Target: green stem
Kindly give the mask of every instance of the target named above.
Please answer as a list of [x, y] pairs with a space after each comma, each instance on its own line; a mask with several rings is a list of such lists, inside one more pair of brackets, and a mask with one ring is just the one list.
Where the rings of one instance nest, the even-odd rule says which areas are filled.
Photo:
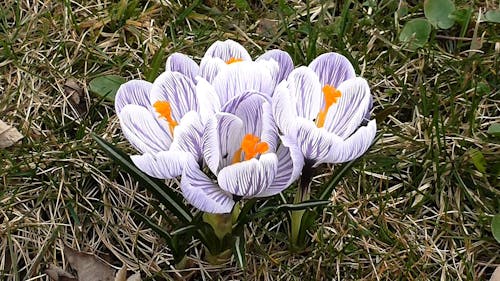
[[[299, 237], [301, 236], [301, 232], [306, 230], [301, 230], [302, 220], [305, 210], [296, 210], [290, 212], [290, 216], [291, 220], [290, 225], [290, 242], [292, 250], [298, 250], [302, 248], [304, 244], [304, 241], [299, 241]], [[302, 176], [301, 174], [299, 186], [295, 195], [294, 204], [300, 203], [310, 199], [310, 184], [312, 177], [312, 165], [306, 163], [302, 171]]]

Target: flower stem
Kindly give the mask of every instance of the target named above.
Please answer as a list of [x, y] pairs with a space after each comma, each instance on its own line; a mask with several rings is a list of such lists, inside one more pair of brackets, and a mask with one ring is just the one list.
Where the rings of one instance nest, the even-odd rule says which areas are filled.
[[[299, 241], [301, 235], [301, 231], [305, 231], [306, 230], [301, 230], [302, 220], [305, 210], [295, 210], [290, 212], [291, 221], [290, 224], [290, 242], [292, 250], [297, 250], [301, 249], [305, 245], [304, 241]], [[294, 204], [300, 203], [310, 199], [310, 184], [312, 177], [312, 165], [306, 163], [302, 171], [302, 174], [300, 178], [299, 186], [295, 195]]]

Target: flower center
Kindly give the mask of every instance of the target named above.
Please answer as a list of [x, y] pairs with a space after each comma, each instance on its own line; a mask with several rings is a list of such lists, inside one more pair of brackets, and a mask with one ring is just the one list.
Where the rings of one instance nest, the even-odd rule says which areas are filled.
[[316, 124], [318, 128], [320, 128], [324, 126], [325, 119], [329, 109], [333, 104], [337, 102], [337, 99], [341, 97], [341, 92], [334, 87], [334, 86], [327, 84], [322, 88], [323, 95], [324, 93], [325, 104], [324, 108], [320, 110], [320, 111], [317, 116], [316, 120]]
[[242, 62], [244, 60], [241, 58], [230, 57], [232, 58], [228, 58], [230, 59], [226, 61], [226, 64], [230, 64], [238, 62]]
[[255, 157], [268, 151], [269, 147], [266, 142], [261, 142], [259, 138], [252, 134], [248, 134], [244, 136], [244, 137], [241, 143], [241, 147], [236, 151], [233, 157], [232, 164], [241, 162], [242, 153], [244, 156], [244, 160], [249, 160]]
[[159, 113], [160, 117], [164, 118], [168, 122], [171, 135], [173, 136], [174, 129], [178, 124], [179, 123], [172, 119], [171, 112], [171, 107], [169, 102], [167, 101], [158, 101], [153, 104], [153, 106], [158, 113]]

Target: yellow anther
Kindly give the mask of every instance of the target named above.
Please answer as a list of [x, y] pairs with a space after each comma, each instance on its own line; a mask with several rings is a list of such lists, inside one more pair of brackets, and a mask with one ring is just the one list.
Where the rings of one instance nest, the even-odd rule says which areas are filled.
[[265, 142], [261, 142], [260, 139], [252, 134], [246, 134], [241, 142], [241, 146], [235, 153], [232, 160], [232, 163], [236, 163], [241, 162], [241, 154], [244, 153], [244, 160], [249, 160], [255, 157], [268, 151], [269, 145]]
[[324, 123], [326, 119], [326, 116], [330, 107], [335, 103], [337, 102], [337, 99], [341, 97], [341, 92], [334, 87], [334, 86], [326, 84], [322, 89], [323, 95], [324, 93], [325, 104], [324, 108], [320, 110], [320, 111], [317, 116], [316, 121], [316, 125], [320, 128], [324, 126]]
[[230, 57], [232, 58], [228, 58], [230, 59], [226, 61], [226, 64], [230, 64], [243, 61], [243, 60], [244, 59], [240, 58]]
[[179, 124], [172, 118], [171, 113], [171, 107], [169, 102], [167, 101], [158, 101], [153, 104], [153, 106], [158, 113], [159, 113], [160, 117], [164, 118], [168, 122], [170, 131], [172, 136], [173, 136], [174, 128]]

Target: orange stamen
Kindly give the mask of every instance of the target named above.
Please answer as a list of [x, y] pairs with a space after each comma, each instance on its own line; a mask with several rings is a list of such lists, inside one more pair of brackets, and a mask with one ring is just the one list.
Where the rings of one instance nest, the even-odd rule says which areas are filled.
[[335, 103], [337, 102], [337, 99], [341, 97], [341, 92], [334, 87], [334, 86], [326, 84], [322, 89], [324, 96], [325, 101], [325, 105], [323, 109], [318, 113], [316, 120], [316, 126], [320, 128], [324, 126], [324, 123], [326, 119], [326, 116], [330, 107]]
[[179, 124], [172, 118], [171, 113], [171, 107], [169, 102], [167, 101], [158, 101], [153, 104], [153, 106], [158, 113], [159, 113], [160, 117], [163, 117], [168, 122], [170, 131], [173, 137], [174, 128]]
[[232, 58], [228, 58], [230, 59], [226, 61], [226, 64], [230, 64], [243, 61], [243, 60], [244, 59], [240, 58], [230, 57]]
[[268, 151], [269, 145], [265, 142], [261, 142], [258, 137], [251, 134], [246, 134], [241, 143], [241, 148], [236, 151], [233, 157], [232, 161], [233, 165], [235, 163], [241, 162], [241, 156], [244, 152], [244, 160], [249, 160], [255, 157]]

